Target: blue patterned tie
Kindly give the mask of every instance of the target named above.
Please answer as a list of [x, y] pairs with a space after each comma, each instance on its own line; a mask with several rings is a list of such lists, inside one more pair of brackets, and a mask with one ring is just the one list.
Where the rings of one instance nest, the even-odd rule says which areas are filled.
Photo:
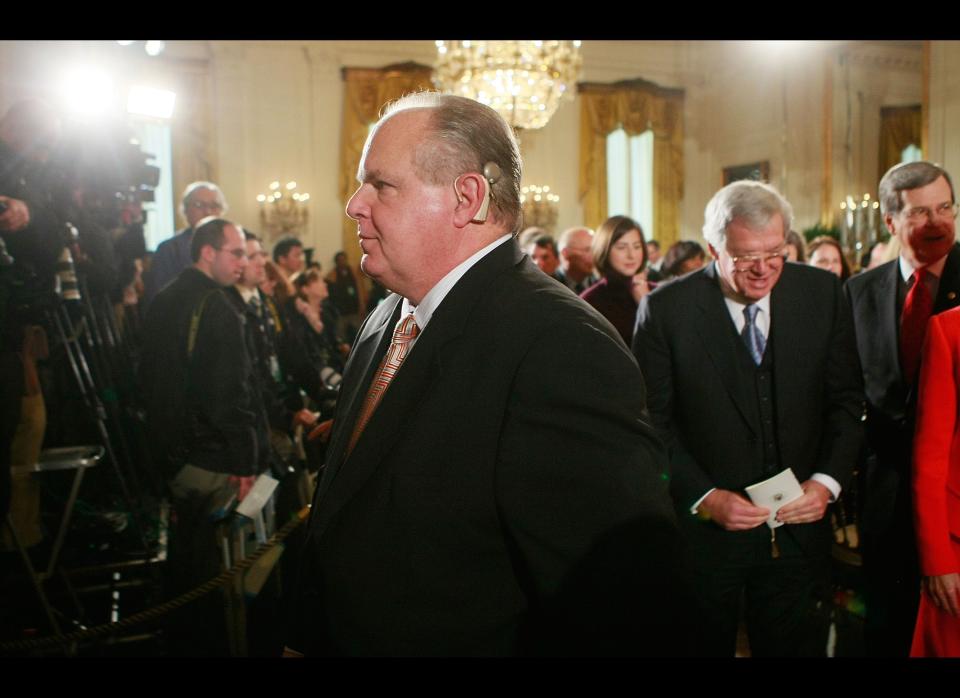
[[762, 361], [766, 340], [756, 323], [756, 316], [759, 309], [757, 305], [751, 304], [744, 307], [744, 313], [745, 323], [741, 335], [755, 363], [759, 366]]

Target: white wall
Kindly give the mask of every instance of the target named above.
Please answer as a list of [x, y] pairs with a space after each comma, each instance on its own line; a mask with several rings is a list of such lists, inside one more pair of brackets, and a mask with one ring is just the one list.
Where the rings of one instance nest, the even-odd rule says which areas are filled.
[[951, 173], [956, 184], [960, 178], [960, 131], [957, 127], [960, 122], [960, 41], [932, 41], [930, 45], [929, 153], [929, 159], [938, 162]]

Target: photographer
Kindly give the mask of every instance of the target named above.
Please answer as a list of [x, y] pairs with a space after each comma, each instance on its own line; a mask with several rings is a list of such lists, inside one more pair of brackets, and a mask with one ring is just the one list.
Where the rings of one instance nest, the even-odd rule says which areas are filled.
[[20, 479], [9, 480], [9, 466], [36, 460], [42, 442], [46, 416], [35, 361], [46, 357], [46, 337], [39, 325], [41, 312], [37, 307], [44, 299], [44, 291], [52, 288], [57, 261], [63, 249], [63, 225], [56, 211], [47, 162], [60, 137], [60, 119], [49, 106], [37, 100], [26, 100], [12, 106], [0, 122], [0, 232], [6, 251], [3, 255], [3, 272], [0, 278], [0, 383], [3, 387], [0, 397], [0, 484], [0, 513], [5, 513], [12, 498], [17, 524], [28, 546], [39, 542], [39, 499], [36, 492], [24, 488], [26, 483]]

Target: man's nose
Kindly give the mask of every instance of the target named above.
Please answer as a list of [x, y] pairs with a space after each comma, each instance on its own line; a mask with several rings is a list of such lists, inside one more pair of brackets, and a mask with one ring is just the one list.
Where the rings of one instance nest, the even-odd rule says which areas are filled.
[[346, 213], [352, 220], [359, 220], [361, 217], [365, 217], [368, 210], [363, 193], [364, 189], [369, 185], [363, 184], [356, 190], [348, 202], [346, 209]]

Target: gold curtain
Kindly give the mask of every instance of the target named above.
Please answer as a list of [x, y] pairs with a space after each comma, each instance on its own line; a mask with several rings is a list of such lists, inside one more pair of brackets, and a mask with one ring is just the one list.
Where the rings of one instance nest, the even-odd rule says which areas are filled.
[[[344, 208], [357, 187], [356, 174], [370, 125], [378, 120], [382, 108], [388, 103], [406, 94], [432, 88], [432, 68], [411, 62], [377, 69], [353, 68], [344, 68], [342, 72], [344, 83], [343, 119], [340, 164], [340, 196]], [[344, 215], [342, 233], [343, 248], [352, 264], [359, 262], [359, 255], [356, 234], [356, 223]]]
[[200, 180], [217, 182], [217, 175], [214, 131], [211, 126], [212, 105], [211, 100], [211, 79], [208, 63], [199, 61], [183, 61], [169, 66], [168, 73], [176, 93], [175, 109], [171, 124], [172, 176], [174, 203], [179, 216], [180, 195], [189, 183]]
[[884, 175], [889, 168], [901, 161], [902, 152], [908, 145], [913, 144], [920, 148], [922, 135], [921, 116], [921, 105], [896, 107], [885, 107], [881, 109], [881, 117], [878, 166], [879, 170], [878, 180]]
[[609, 84], [582, 83], [577, 87], [581, 101], [580, 170], [579, 197], [583, 204], [585, 225], [595, 228], [607, 218], [607, 186], [606, 137], [620, 126], [630, 137], [652, 129], [654, 137], [654, 231], [644, 231], [648, 239], [654, 237], [667, 247], [679, 238], [679, 206], [683, 193], [683, 90], [662, 88], [645, 80], [632, 80]]

